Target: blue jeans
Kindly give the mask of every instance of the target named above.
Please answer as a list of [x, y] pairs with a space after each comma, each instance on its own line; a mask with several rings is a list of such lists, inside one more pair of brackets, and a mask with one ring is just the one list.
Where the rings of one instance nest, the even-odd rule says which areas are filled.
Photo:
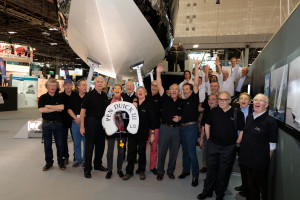
[[181, 140], [183, 155], [182, 159], [183, 167], [183, 173], [190, 173], [191, 164], [192, 166], [192, 174], [193, 178], [198, 178], [199, 176], [199, 166], [197, 157], [196, 152], [196, 146], [198, 135], [198, 125], [196, 124], [191, 124], [193, 125], [185, 126], [181, 126]]
[[[79, 163], [85, 160], [85, 137], [80, 134], [80, 125], [78, 124], [73, 120], [72, 123], [72, 131], [74, 143], [74, 151], [76, 163], [77, 162]], [[81, 141], [83, 141], [83, 155], [82, 157], [81, 145]]]
[[52, 134], [54, 137], [57, 150], [57, 158], [58, 164], [62, 164], [64, 163], [63, 156], [63, 126], [62, 122], [57, 122], [53, 123], [43, 122], [42, 126], [44, 142], [44, 146], [45, 158], [47, 164], [53, 164], [53, 159], [52, 140]]

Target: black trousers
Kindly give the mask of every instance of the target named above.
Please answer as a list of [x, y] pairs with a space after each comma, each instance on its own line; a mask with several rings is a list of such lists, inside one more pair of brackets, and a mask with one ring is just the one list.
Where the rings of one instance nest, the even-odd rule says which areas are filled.
[[246, 177], [246, 183], [242, 183], [245, 185], [245, 191], [247, 195], [247, 200], [258, 200], [262, 199], [259, 197], [261, 196], [263, 200], [267, 200], [268, 199], [267, 184], [267, 179], [268, 171], [266, 170], [255, 170], [244, 166]]
[[68, 143], [68, 131], [70, 128], [71, 135], [72, 137], [72, 129], [69, 127], [65, 127], [64, 125], [63, 130], [63, 155], [64, 159], [69, 158], [69, 154]]
[[185, 68], [185, 61], [183, 60], [184, 61], [178, 60], [177, 63], [179, 64], [181, 72], [184, 72]]
[[102, 126], [101, 120], [91, 117], [86, 117], [85, 120], [85, 137], [86, 143], [85, 152], [85, 156], [84, 171], [91, 171], [92, 169], [92, 162], [93, 152], [95, 148], [94, 164], [94, 168], [96, 166], [100, 166], [102, 163], [102, 159], [104, 151], [105, 145], [105, 133]]
[[127, 156], [128, 164], [126, 168], [126, 173], [129, 174], [133, 174], [136, 156], [138, 153], [138, 170], [141, 172], [145, 172], [146, 162], [146, 145], [148, 138], [148, 132], [147, 130], [143, 132], [139, 132], [136, 134], [129, 134], [128, 137], [128, 151]]
[[174, 70], [174, 64], [176, 64], [172, 61], [168, 61], [168, 70], [169, 72], [173, 72]]
[[207, 171], [206, 178], [204, 181], [204, 192], [211, 193], [215, 190], [217, 197], [223, 197], [227, 188], [232, 169], [235, 156], [236, 152], [236, 145], [223, 146], [217, 145], [212, 142], [208, 140], [207, 145]]

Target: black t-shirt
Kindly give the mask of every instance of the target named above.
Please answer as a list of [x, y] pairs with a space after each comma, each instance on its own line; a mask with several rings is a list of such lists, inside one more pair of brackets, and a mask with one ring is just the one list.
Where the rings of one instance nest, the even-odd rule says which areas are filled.
[[71, 97], [71, 96], [75, 94], [76, 93], [72, 91], [70, 95], [68, 95], [64, 92], [57, 94], [63, 99], [64, 109], [62, 112], [63, 116], [63, 122], [65, 127], [70, 127], [72, 122], [72, 119], [68, 113], [69, 102]]
[[246, 124], [244, 129], [242, 141], [240, 147], [240, 163], [250, 168], [257, 170], [267, 170], [269, 166], [270, 156], [269, 151], [270, 153], [270, 147], [269, 143], [277, 143], [278, 134], [278, 130], [277, 123], [275, 119], [268, 115], [268, 112], [266, 112], [255, 119], [253, 118], [253, 114], [249, 114], [246, 119]]
[[161, 97], [158, 92], [156, 95], [152, 96], [152, 94], [148, 95], [148, 99], [149, 99], [152, 111], [153, 112], [155, 117], [154, 119], [154, 123], [155, 129], [159, 129], [160, 128], [161, 120], [161, 110], [162, 102]]
[[[59, 96], [56, 92], [54, 96], [49, 95], [49, 93], [48, 92], [39, 97], [38, 108], [45, 107], [45, 105], [59, 105], [63, 104], [63, 100], [60, 95]], [[63, 119], [63, 115], [62, 112], [59, 112], [55, 111], [57, 112], [46, 113], [42, 113], [42, 117], [44, 120], [55, 121], [60, 121]]]
[[225, 146], [235, 144], [238, 136], [237, 131], [238, 130], [242, 131], [244, 127], [245, 123], [244, 120], [244, 116], [242, 112], [237, 110], [236, 129], [235, 127], [234, 112], [234, 108], [232, 107], [226, 112], [224, 112], [219, 106], [217, 107], [212, 109], [209, 114], [206, 120], [206, 124], [210, 125], [210, 135], [209, 140], [214, 143], [221, 146]]
[[70, 98], [69, 100], [68, 109], [71, 109], [77, 117], [77, 115], [80, 115], [81, 108], [83, 100], [85, 97], [85, 96], [82, 98], [80, 97], [78, 93], [74, 93]]
[[199, 101], [199, 97], [198, 93], [194, 93], [194, 91], [188, 98], [183, 100], [183, 108], [182, 112], [181, 123], [196, 122], [198, 121], [199, 114], [198, 109]]
[[86, 117], [93, 117], [98, 119], [101, 120], [104, 115], [106, 108], [108, 104], [108, 100], [107, 95], [106, 93], [102, 91], [100, 95], [94, 88], [91, 92], [87, 93], [82, 103], [82, 108], [86, 109]]
[[165, 93], [164, 93], [162, 97], [162, 110], [161, 115], [162, 119], [162, 123], [164, 123], [172, 125], [180, 125], [180, 123], [179, 122], [175, 122], [172, 120], [174, 116], [181, 116], [182, 114], [182, 108], [183, 100], [179, 98], [174, 102], [174, 100]]
[[145, 99], [141, 105], [138, 104], [137, 108], [139, 116], [139, 124], [138, 133], [140, 133], [148, 135], [149, 133], [149, 129], [153, 130], [155, 129], [154, 122], [154, 113], [151, 108], [150, 102], [147, 98], [146, 101]]

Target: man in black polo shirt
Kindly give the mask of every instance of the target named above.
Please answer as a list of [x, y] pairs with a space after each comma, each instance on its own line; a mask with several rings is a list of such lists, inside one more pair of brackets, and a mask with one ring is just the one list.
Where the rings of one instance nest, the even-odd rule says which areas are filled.
[[[74, 92], [72, 91], [73, 85], [73, 83], [71, 79], [66, 79], [64, 82], [63, 86], [64, 88], [64, 92], [60, 93], [59, 94], [63, 100], [64, 108], [63, 113], [62, 111], [63, 117], [63, 138], [64, 147], [63, 155], [65, 164], [66, 166], [69, 162], [69, 157], [68, 140], [68, 136], [69, 128], [71, 132], [71, 128], [72, 120], [68, 112], [68, 106], [71, 95], [74, 95]], [[72, 135], [72, 132], [71, 133]]]
[[165, 172], [164, 169], [166, 155], [169, 149], [169, 162], [167, 172], [169, 178], [174, 179], [175, 177], [173, 173], [175, 169], [178, 152], [180, 145], [180, 124], [179, 124], [182, 108], [182, 100], [178, 97], [180, 90], [178, 84], [174, 84], [170, 86], [169, 91], [170, 89], [170, 97], [165, 93], [162, 85], [161, 76], [161, 72], [163, 72], [163, 64], [159, 63], [157, 67], [157, 84], [160, 96], [162, 97], [162, 110], [161, 115], [162, 119], [162, 123], [159, 130], [158, 151], [158, 157], [157, 172], [158, 170], [157, 180], [162, 180]]
[[180, 132], [181, 130], [181, 139], [182, 149], [183, 153], [182, 160], [183, 169], [181, 174], [178, 178], [182, 179], [189, 175], [192, 166], [192, 186], [195, 187], [198, 185], [199, 170], [199, 166], [196, 151], [196, 145], [198, 137], [198, 120], [199, 112], [198, 114], [199, 98], [198, 94], [199, 90], [199, 68], [201, 63], [197, 60], [194, 60], [195, 64], [195, 75], [194, 86], [186, 82], [183, 86], [183, 94], [186, 99], [184, 100], [182, 112], [181, 122]]
[[216, 200], [223, 200], [228, 184], [233, 164], [236, 151], [236, 144], [240, 142], [241, 138], [238, 138], [237, 130], [239, 130], [241, 135], [244, 127], [244, 117], [241, 111], [234, 110], [234, 108], [230, 106], [230, 94], [227, 92], [221, 92], [218, 96], [218, 102], [219, 106], [211, 110], [206, 120], [205, 127], [205, 133], [208, 140], [207, 143], [207, 171], [206, 178], [204, 182], [204, 187], [203, 192], [196, 197], [199, 199], [204, 199], [212, 196], [213, 190], [215, 190], [217, 196]]
[[153, 142], [149, 145], [151, 145], [150, 156], [150, 161], [149, 168], [152, 173], [156, 175], [158, 175], [157, 168], [156, 170], [157, 160], [157, 149], [159, 137], [159, 130], [161, 122], [160, 117], [161, 119], [161, 97], [159, 93], [158, 88], [157, 80], [153, 80], [151, 84], [151, 92], [147, 97], [150, 101], [150, 103], [154, 117], [154, 128], [155, 128], [154, 132], [151, 132], [151, 130], [149, 130], [149, 137], [148, 141], [152, 136]]
[[[77, 85], [78, 93], [74, 93], [70, 98], [70, 100], [68, 106], [68, 113], [72, 119], [72, 132], [74, 143], [74, 151], [75, 161], [72, 167], [78, 167], [85, 159], [85, 137], [80, 134], [80, 114], [82, 102], [86, 94], [87, 87], [87, 83], [84, 79], [77, 81]], [[83, 141], [84, 150], [82, 156], [81, 145], [82, 147], [81, 141]]]
[[44, 147], [46, 164], [43, 168], [43, 171], [46, 171], [53, 166], [53, 160], [52, 139], [52, 135], [54, 135], [57, 152], [57, 157], [59, 168], [63, 170], [66, 168], [63, 158], [63, 133], [62, 112], [64, 109], [63, 101], [56, 92], [60, 84], [54, 79], [49, 79], [45, 84], [46, 89], [47, 87], [48, 93], [44, 94], [39, 98], [38, 107], [39, 112], [42, 113], [43, 122], [42, 125], [43, 134], [44, 142]]
[[268, 97], [263, 94], [259, 94], [254, 97], [253, 103], [254, 113], [248, 115], [246, 121], [246, 125], [242, 136], [242, 140], [240, 148], [240, 155], [239, 159], [240, 164], [245, 167], [246, 181], [245, 186], [245, 192], [247, 195], [247, 200], [260, 200], [260, 193], [263, 200], [268, 200], [267, 191], [267, 181], [270, 158], [276, 148], [277, 139], [278, 135], [278, 130], [277, 123], [275, 119], [268, 115], [267, 109], [268, 105]]
[[107, 94], [101, 90], [104, 88], [104, 81], [103, 77], [97, 76], [94, 81], [95, 88], [90, 92], [86, 96], [82, 103], [80, 115], [81, 122], [80, 129], [80, 133], [85, 136], [86, 142], [85, 160], [84, 167], [84, 176], [87, 178], [91, 178], [92, 163], [93, 151], [95, 147], [94, 170], [107, 171], [107, 168], [102, 166], [102, 157], [104, 152], [105, 144], [105, 133], [102, 124], [102, 117], [104, 116], [105, 110], [108, 104]]

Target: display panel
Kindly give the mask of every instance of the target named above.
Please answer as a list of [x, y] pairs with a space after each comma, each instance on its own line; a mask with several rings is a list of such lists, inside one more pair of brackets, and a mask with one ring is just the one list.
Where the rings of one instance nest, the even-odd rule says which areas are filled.
[[300, 131], [300, 108], [299, 104], [300, 94], [300, 56], [297, 58], [289, 63], [289, 67], [288, 88], [287, 96], [286, 117], [286, 124], [294, 128], [299, 131]]
[[284, 123], [285, 115], [285, 111], [287, 96], [287, 82], [288, 68], [288, 64], [287, 64], [283, 66], [279, 68], [278, 68], [271, 72], [270, 97], [269, 95], [269, 115], [270, 115]]

